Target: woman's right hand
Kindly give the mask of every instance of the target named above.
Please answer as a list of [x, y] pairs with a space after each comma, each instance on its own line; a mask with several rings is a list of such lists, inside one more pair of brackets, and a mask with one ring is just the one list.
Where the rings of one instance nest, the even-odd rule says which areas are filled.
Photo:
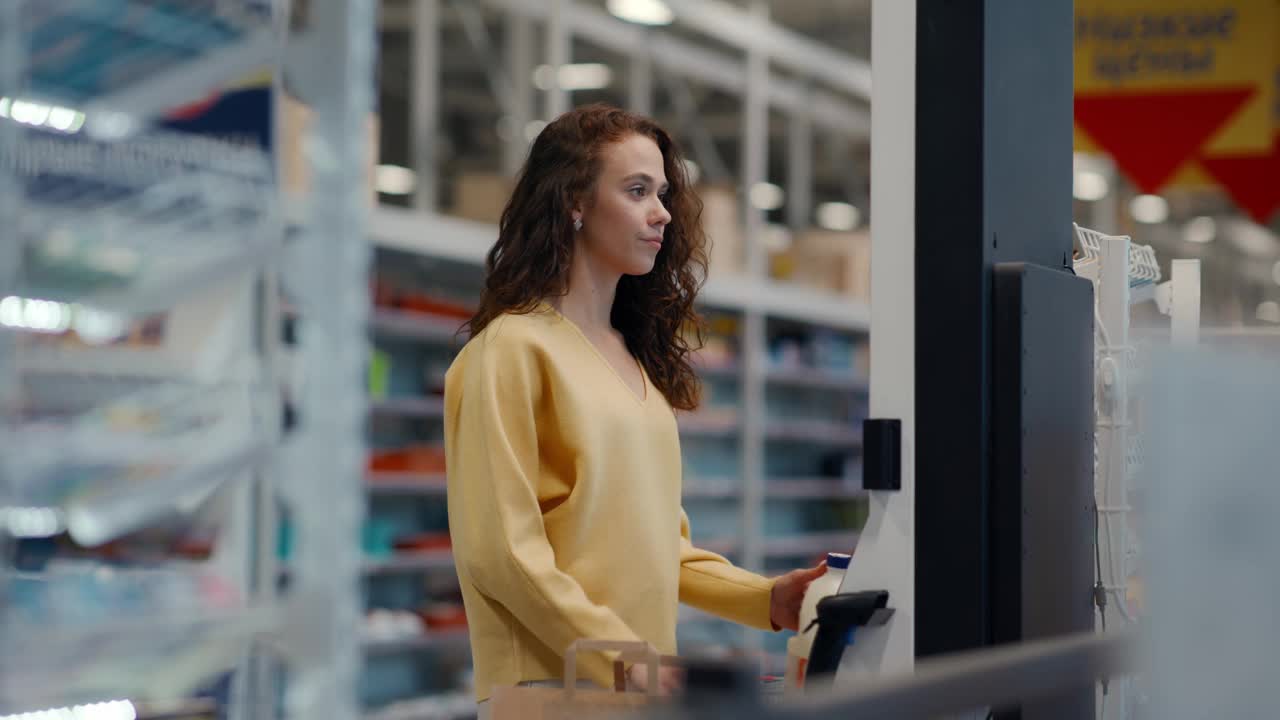
[[[684, 670], [680, 667], [668, 665], [659, 665], [658, 672], [659, 695], [670, 695], [680, 692], [684, 685]], [[642, 692], [648, 691], [649, 665], [639, 663], [631, 666], [627, 671], [628, 685]]]

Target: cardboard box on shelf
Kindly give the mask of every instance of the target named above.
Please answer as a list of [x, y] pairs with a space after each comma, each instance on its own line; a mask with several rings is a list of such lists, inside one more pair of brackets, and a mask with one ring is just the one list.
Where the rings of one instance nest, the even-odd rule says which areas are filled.
[[476, 221], [497, 224], [514, 187], [514, 179], [499, 173], [471, 172], [463, 172], [458, 175], [454, 196], [454, 201], [449, 211], [451, 215]]
[[708, 239], [709, 276], [740, 275], [745, 269], [745, 258], [740, 204], [733, 187], [719, 185], [702, 185], [695, 189], [703, 203], [702, 224]]
[[[310, 170], [311, 162], [303, 148], [303, 140], [309, 130], [314, 112], [311, 107], [293, 97], [286, 95], [281, 104], [281, 117], [278, 125], [280, 144], [279, 156], [280, 180], [286, 192], [293, 196], [305, 196], [310, 188]], [[368, 162], [365, 171], [365, 183], [368, 189], [370, 205], [376, 204], [375, 168], [379, 157], [379, 145], [380, 119], [376, 113], [370, 113], [366, 125], [367, 151]]]
[[862, 301], [870, 301], [870, 261], [871, 245], [869, 231], [841, 232], [818, 230], [808, 230], [796, 234], [789, 249], [774, 254], [771, 259], [771, 273], [775, 278], [837, 292]]

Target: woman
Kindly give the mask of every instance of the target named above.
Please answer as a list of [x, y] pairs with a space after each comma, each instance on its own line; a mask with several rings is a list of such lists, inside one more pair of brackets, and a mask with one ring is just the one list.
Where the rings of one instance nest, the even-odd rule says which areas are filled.
[[[647, 640], [664, 654], [674, 654], [679, 601], [754, 628], [795, 630], [804, 589], [826, 569], [822, 566], [768, 579], [735, 567], [718, 555], [693, 547], [681, 501], [681, 456], [674, 410], [693, 410], [699, 401], [699, 385], [683, 330], [697, 322], [693, 301], [706, 269], [700, 202], [691, 191], [681, 156], [668, 134], [649, 119], [608, 106], [594, 105], [567, 112], [545, 127], [534, 143], [500, 222], [498, 240], [486, 259], [487, 279], [478, 310], [469, 323], [471, 337], [447, 373], [445, 394], [449, 524], [471, 637], [477, 700], [486, 701], [495, 686], [556, 680], [562, 676], [563, 652], [576, 639]], [[606, 688], [614, 682], [609, 658], [581, 656], [579, 674]], [[664, 667], [658, 679], [664, 692], [679, 687], [678, 671]], [[627, 675], [643, 688], [643, 667]]]

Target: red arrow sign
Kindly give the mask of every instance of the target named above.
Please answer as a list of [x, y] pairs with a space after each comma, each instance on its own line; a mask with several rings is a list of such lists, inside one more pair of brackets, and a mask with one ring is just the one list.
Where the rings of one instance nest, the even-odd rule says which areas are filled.
[[1259, 224], [1265, 225], [1280, 207], [1280, 130], [1274, 136], [1270, 153], [1258, 155], [1225, 155], [1200, 158], [1200, 164], [1225, 187], [1240, 208]]
[[1076, 95], [1074, 105], [1075, 122], [1104, 150], [1112, 156], [1118, 165], [1143, 192], [1154, 193], [1168, 182], [1185, 161], [1196, 155], [1207, 140], [1229, 120], [1256, 91], [1250, 87], [1199, 90]]

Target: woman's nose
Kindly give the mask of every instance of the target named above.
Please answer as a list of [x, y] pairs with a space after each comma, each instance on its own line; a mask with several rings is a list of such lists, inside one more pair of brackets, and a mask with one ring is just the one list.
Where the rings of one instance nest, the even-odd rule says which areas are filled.
[[668, 209], [659, 201], [656, 212], [651, 219], [651, 224], [661, 224], [665, 226], [670, 223], [672, 217]]

